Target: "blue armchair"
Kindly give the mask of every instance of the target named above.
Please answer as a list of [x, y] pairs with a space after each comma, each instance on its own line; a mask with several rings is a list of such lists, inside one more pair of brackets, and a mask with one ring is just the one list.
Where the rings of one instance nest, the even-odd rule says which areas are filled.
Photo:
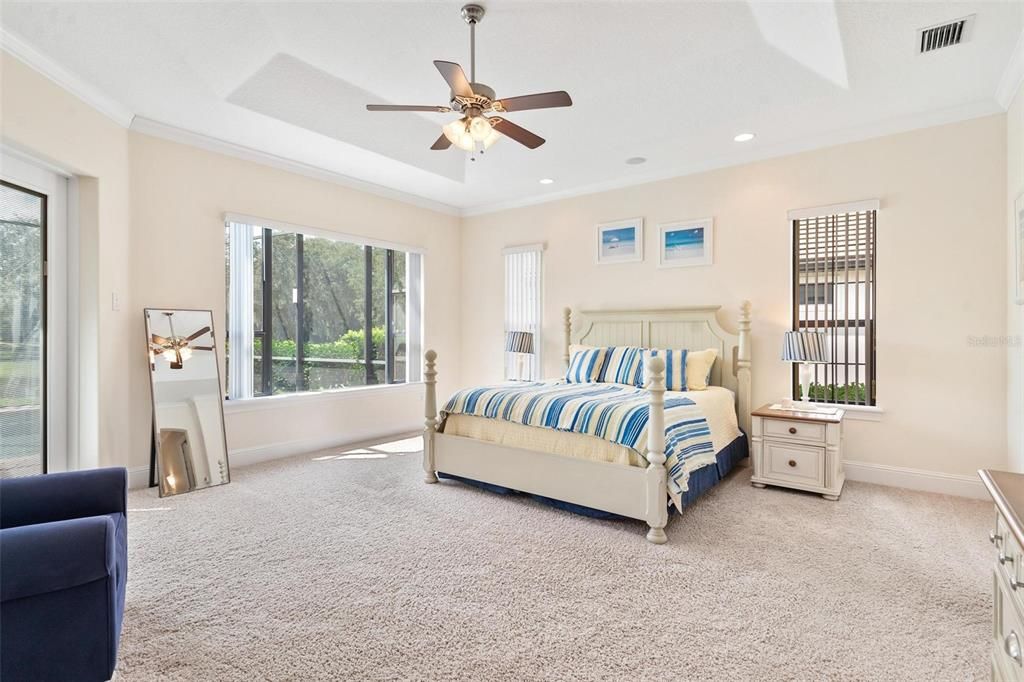
[[12, 682], [23, 680], [54, 680], [99, 681], [111, 679], [115, 666], [125, 600], [127, 572], [127, 471], [123, 468], [107, 468], [0, 480], [0, 679]]

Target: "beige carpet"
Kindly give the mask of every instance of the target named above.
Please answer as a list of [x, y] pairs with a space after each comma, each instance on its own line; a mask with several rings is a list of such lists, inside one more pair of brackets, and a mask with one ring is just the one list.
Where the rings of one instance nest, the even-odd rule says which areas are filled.
[[991, 507], [986, 503], [851, 483], [838, 503], [779, 489], [753, 490], [743, 467], [681, 516], [669, 520], [669, 545], [650, 546], [641, 523], [594, 521], [524, 499], [498, 496], [451, 482], [430, 486], [422, 484], [417, 439], [339, 457], [333, 453], [297, 457], [235, 470], [232, 484], [162, 501], [150, 490], [130, 494], [130, 573], [118, 680], [564, 679], [869, 680], [979, 680], [988, 677], [990, 600], [988, 531]]

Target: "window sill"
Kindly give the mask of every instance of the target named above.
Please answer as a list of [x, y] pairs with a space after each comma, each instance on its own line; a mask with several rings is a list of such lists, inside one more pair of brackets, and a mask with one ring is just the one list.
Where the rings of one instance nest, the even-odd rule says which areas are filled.
[[371, 394], [386, 392], [422, 391], [423, 382], [411, 382], [399, 384], [387, 384], [355, 387], [325, 391], [296, 393], [260, 397], [238, 400], [224, 400], [224, 415], [286, 408], [295, 406], [327, 403], [352, 399], [357, 400]]
[[849, 405], [845, 405], [833, 403], [815, 403], [811, 405], [826, 408], [838, 408], [844, 410], [845, 414], [844, 418], [853, 421], [859, 421], [880, 422], [885, 412], [883, 408], [878, 406]]

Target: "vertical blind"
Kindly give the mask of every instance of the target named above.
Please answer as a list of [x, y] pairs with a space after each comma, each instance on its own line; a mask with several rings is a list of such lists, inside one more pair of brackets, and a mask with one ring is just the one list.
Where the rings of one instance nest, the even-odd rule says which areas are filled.
[[[505, 351], [505, 378], [519, 378], [534, 380], [540, 377], [542, 339], [542, 267], [543, 245], [537, 244], [504, 249], [505, 271], [505, 337], [510, 332], [529, 332], [533, 334], [534, 353], [523, 358], [524, 376], [517, 377], [517, 354]], [[505, 341], [504, 335], [501, 341], [504, 349]]]
[[[877, 202], [863, 202], [859, 204], [790, 213], [793, 235], [793, 329], [799, 331], [818, 331], [827, 335], [831, 360], [827, 363], [816, 364], [810, 392], [812, 400], [818, 402], [875, 406], [876, 380], [875, 325], [876, 297], [876, 236]], [[793, 365], [793, 395], [799, 397], [798, 367]]]

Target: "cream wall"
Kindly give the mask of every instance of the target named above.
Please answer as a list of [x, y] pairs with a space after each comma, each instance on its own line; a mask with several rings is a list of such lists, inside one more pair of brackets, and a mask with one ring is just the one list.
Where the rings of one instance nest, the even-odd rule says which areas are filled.
[[[1021, 362], [1013, 350], [970, 342], [974, 338], [1021, 333], [1020, 309], [1007, 301], [1006, 197], [1024, 182], [1022, 99], [1019, 94], [1008, 117], [996, 116], [547, 204], [463, 219], [160, 139], [129, 132], [4, 52], [0, 58], [0, 129], [4, 143], [50, 161], [79, 175], [81, 362], [83, 466], [120, 464], [139, 469], [146, 467], [149, 443], [149, 406], [141, 311], [146, 305], [212, 308], [221, 333], [224, 319], [223, 212], [231, 211], [426, 247], [426, 344], [438, 350], [442, 396], [461, 383], [500, 378], [502, 338], [502, 246], [545, 240], [545, 366], [549, 375], [559, 372], [560, 308], [663, 307], [723, 303], [723, 322], [733, 327], [738, 303], [748, 297], [754, 304], [754, 401], [759, 404], [782, 397], [789, 387], [789, 367], [778, 360], [779, 340], [789, 321], [789, 246], [785, 215], [788, 209], [879, 197], [878, 345], [880, 422], [850, 422], [847, 456], [864, 462], [965, 475], [982, 466], [1005, 466], [1008, 431], [1021, 469]], [[257, 457], [273, 449], [366, 438], [420, 424], [421, 388], [409, 387], [228, 410], [230, 449]], [[657, 270], [657, 222], [706, 216], [716, 219], [716, 264], [709, 268]], [[646, 263], [599, 267], [593, 263], [595, 222], [636, 215], [647, 217]], [[121, 310], [111, 310], [111, 293], [120, 293]], [[961, 361], [967, 370], [951, 371]]]
[[[81, 466], [124, 465], [145, 477], [150, 445], [150, 403], [142, 310], [146, 306], [213, 309], [220, 342], [225, 320], [224, 213], [230, 211], [425, 248], [425, 342], [451, 358], [460, 356], [458, 291], [460, 234], [458, 218], [359, 191], [126, 130], [5, 52], [0, 59], [0, 131], [3, 143], [76, 174], [80, 196], [77, 204], [81, 246], [81, 427], [83, 447]], [[229, 447], [242, 461], [421, 428], [422, 424], [422, 385], [380, 388], [354, 394], [287, 399], [247, 409], [235, 404], [226, 413]], [[457, 367], [447, 367], [438, 378], [444, 392], [458, 385]], [[119, 294], [120, 310], [112, 310], [111, 295]]]
[[4, 145], [25, 151], [78, 176], [76, 206], [80, 231], [79, 280], [76, 287], [79, 304], [80, 329], [75, 360], [80, 369], [70, 380], [77, 382], [82, 396], [79, 415], [71, 415], [79, 435], [79, 467], [128, 463], [131, 446], [127, 421], [131, 399], [131, 384], [124, 360], [139, 345], [125, 305], [119, 313], [110, 308], [111, 292], [128, 292], [131, 287], [131, 249], [133, 244], [130, 217], [130, 178], [128, 154], [128, 134], [126, 130], [5, 52], [0, 52], [0, 128]]
[[[224, 213], [233, 212], [424, 248], [426, 343], [453, 357], [460, 355], [460, 314], [457, 302], [459, 279], [459, 218], [159, 138], [130, 132], [129, 145], [132, 172], [133, 282], [132, 338], [143, 339], [142, 307], [211, 308], [222, 349], [225, 314]], [[422, 428], [422, 385], [289, 399], [274, 399], [245, 406], [228, 404], [226, 417], [229, 448], [238, 458], [259, 459], [278, 452], [297, 452], [342, 442], [353, 442]], [[149, 434], [148, 371], [143, 355], [130, 364], [132, 387], [140, 399], [133, 402], [130, 421], [132, 453], [148, 452]], [[457, 367], [450, 367], [438, 378], [444, 391], [455, 388], [458, 380]]]
[[[604, 309], [723, 304], [722, 322], [733, 328], [741, 299], [753, 301], [753, 400], [756, 406], [788, 395], [791, 367], [779, 360], [782, 332], [790, 327], [788, 210], [872, 198], [881, 199], [878, 235], [878, 400], [884, 411], [879, 422], [850, 421], [847, 430], [847, 458], [863, 462], [971, 477], [976, 468], [1006, 466], [1006, 353], [1004, 348], [971, 344], [971, 338], [1006, 334], [1005, 204], [1006, 200], [1006, 125], [1004, 116], [994, 116], [735, 167], [465, 219], [463, 223], [461, 304], [468, 314], [463, 317], [462, 347], [478, 349], [462, 358], [462, 379], [467, 382], [496, 380], [502, 372], [502, 246], [544, 241], [544, 365], [547, 376], [561, 371], [561, 308]], [[657, 223], [706, 216], [715, 218], [715, 265], [703, 268], [657, 269]], [[595, 263], [595, 223], [633, 216], [646, 217], [645, 262], [598, 267]], [[456, 363], [441, 353], [438, 363], [442, 370]]]
[[1024, 471], [1024, 308], [1016, 304], [1011, 294], [1016, 274], [1014, 260], [1015, 250], [1014, 231], [1015, 221], [1013, 205], [1016, 197], [1024, 191], [1024, 85], [1018, 89], [1007, 115], [1007, 203], [1008, 209], [1006, 250], [1008, 254], [1007, 275], [1009, 298], [1007, 308], [1007, 359], [1008, 363], [1007, 424], [1007, 435], [1010, 467], [1017, 471]]

